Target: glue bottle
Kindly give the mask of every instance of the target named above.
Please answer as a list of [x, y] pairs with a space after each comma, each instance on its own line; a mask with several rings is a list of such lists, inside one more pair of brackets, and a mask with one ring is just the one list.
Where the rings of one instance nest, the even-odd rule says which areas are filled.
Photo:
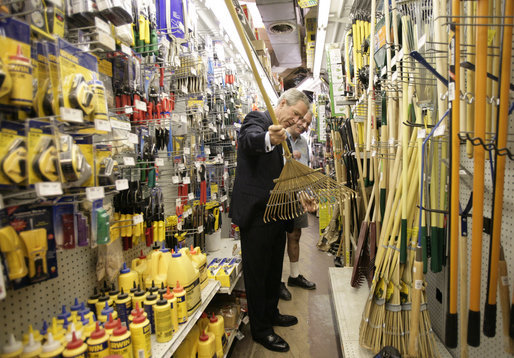
[[99, 316], [98, 320], [103, 323], [107, 321], [109, 314], [112, 314], [113, 319], [115, 319], [119, 316], [117, 316], [117, 312], [111, 307], [109, 306], [107, 302], [105, 302], [105, 304], [104, 308]]
[[90, 309], [90, 308], [85, 306], [84, 302], [81, 303], [81, 308], [78, 312], [78, 315], [81, 316], [83, 315], [91, 324], [93, 321], [93, 326], [94, 324], [95, 319], [95, 315]]
[[109, 347], [109, 337], [105, 330], [100, 327], [99, 322], [96, 322], [96, 329], [92, 332], [90, 337], [87, 342], [88, 348], [88, 358], [102, 358], [107, 356], [110, 354]]
[[139, 257], [133, 260], [132, 261], [131, 266], [132, 270], [136, 272], [138, 276], [138, 280], [137, 284], [144, 286], [148, 268], [147, 260], [145, 255], [143, 255], [143, 251], [141, 249], [140, 255]]
[[130, 289], [129, 294], [131, 299], [133, 299], [134, 293], [138, 291], [137, 285], [139, 285], [135, 283], [137, 282], [133, 282], [133, 287]]
[[144, 301], [146, 297], [146, 292], [140, 289], [140, 287], [138, 284], [138, 289], [134, 294], [132, 300], [132, 305], [134, 308], [136, 304], [139, 304], [140, 307], [143, 307]]
[[115, 310], [116, 308], [116, 300], [118, 296], [120, 293], [120, 291], [115, 288], [114, 284], [111, 285], [111, 289], [109, 292], [109, 298], [113, 301], [113, 305], [112, 305]]
[[109, 319], [104, 324], [104, 328], [108, 336], [111, 336], [113, 333], [114, 329], [115, 329], [121, 326], [121, 320], [120, 322], [119, 318], [115, 319], [113, 319], [111, 314], [109, 314]]
[[142, 309], [137, 302], [136, 305], [134, 309], [132, 310], [130, 315], [129, 316], [129, 321], [132, 322], [134, 318], [140, 315], [145, 316], [143, 317], [147, 318], [147, 315], [143, 308]]
[[113, 302], [111, 298], [108, 295], [105, 290], [102, 290], [102, 294], [98, 299], [98, 300], [95, 305], [96, 307], [96, 313], [98, 317], [100, 317], [102, 310], [105, 308], [106, 304], [110, 307], [114, 306], [113, 305]]
[[41, 343], [37, 341], [35, 341], [32, 333], [29, 333], [29, 338], [28, 343], [24, 346], [23, 351], [21, 355], [21, 358], [33, 358], [38, 357], [42, 350]]
[[48, 333], [52, 333], [54, 340], [60, 341], [61, 343], [65, 345], [67, 343], [65, 335], [66, 333], [66, 329], [61, 326], [57, 323], [57, 319], [58, 318], [54, 317], [52, 319], [52, 323], [48, 330]]
[[187, 309], [186, 294], [184, 290], [180, 285], [179, 281], [178, 280], [174, 289], [173, 287], [173, 293], [177, 300], [177, 313], [178, 323], [179, 325], [184, 324], [187, 322], [188, 312], [187, 314]]
[[200, 331], [203, 331], [208, 329], [209, 320], [208, 316], [206, 312], [203, 312], [199, 320], [198, 319], [198, 323]]
[[21, 355], [23, 351], [23, 347], [22, 342], [16, 340], [14, 334], [10, 333], [9, 340], [8, 344], [3, 346], [1, 352], [0, 357], [3, 358], [19, 358]]
[[224, 327], [224, 321], [223, 316], [219, 315], [215, 315], [214, 312], [210, 318], [210, 321], [208, 325], [208, 330], [213, 333], [214, 333], [215, 337], [216, 347], [216, 352], [217, 356], [222, 357], [224, 348], [226, 344], [227, 340]]
[[33, 336], [34, 341], [38, 342], [42, 342], [43, 337], [39, 331], [38, 330], [34, 330], [32, 325], [30, 324], [29, 323], [28, 331], [27, 333], [23, 335], [22, 343], [26, 344], [28, 343], [30, 334], [34, 335]]
[[133, 351], [130, 331], [128, 331], [126, 327], [122, 326], [117, 328], [113, 331], [113, 335], [109, 338], [110, 344], [110, 355], [118, 355], [124, 358], [133, 358]]
[[98, 312], [96, 308], [96, 303], [97, 303], [100, 296], [96, 287], [94, 289], [94, 294], [89, 297], [87, 301], [88, 306], [91, 311], [91, 312], [95, 312], [98, 316]]
[[127, 267], [126, 263], [124, 261], [122, 269], [120, 270], [120, 274], [118, 277], [118, 287], [126, 292], [129, 292], [132, 287], [136, 287], [136, 286], [139, 282], [138, 274], [134, 271]]
[[70, 306], [71, 316], [78, 316], [78, 312], [81, 308], [81, 306], [78, 301], [78, 298], [75, 297], [74, 302], [74, 304]]
[[83, 335], [82, 335], [84, 339], [88, 339], [93, 331], [95, 330], [95, 325], [96, 327], [95, 321], [90, 321], [82, 312], [80, 315], [83, 328]]
[[130, 297], [127, 293], [125, 293], [122, 287], [121, 292], [117, 297], [116, 301], [116, 310], [121, 321], [128, 325], [129, 323], [128, 317], [131, 311], [132, 307], [132, 301]]
[[171, 317], [171, 309], [170, 305], [166, 299], [165, 300], [162, 294], [161, 294], [159, 299], [156, 303], [153, 308], [156, 337], [157, 342], [162, 343], [167, 342], [172, 339], [173, 333], [173, 329]]
[[167, 300], [170, 305], [170, 312], [173, 330], [174, 333], [177, 332], [179, 324], [178, 323], [178, 319], [177, 310], [178, 312], [177, 303], [177, 299], [174, 295], [170, 290], [169, 285], [167, 288], [167, 292], [162, 296]]
[[64, 320], [67, 319], [69, 322], [71, 314], [71, 313], [67, 311], [66, 310], [66, 306], [64, 305], [62, 305], [61, 313], [57, 316], [58, 322], [58, 323], [62, 325], [64, 324]]
[[77, 338], [75, 332], [73, 332], [72, 335], [72, 341], [67, 344], [65, 349], [63, 352], [62, 356], [65, 358], [86, 358], [87, 356], [87, 345], [81, 339]]
[[19, 44], [17, 48], [17, 53], [8, 57], [7, 68], [12, 80], [12, 86], [10, 96], [10, 102], [12, 105], [23, 106], [27, 107], [32, 106], [32, 66], [29, 59], [23, 53], [22, 46]]
[[197, 347], [197, 358], [208, 358], [219, 357], [216, 352], [216, 347], [214, 335], [212, 332], [206, 332], [204, 329], [199, 337]]
[[60, 341], [54, 339], [52, 334], [48, 333], [47, 339], [45, 344], [42, 347], [42, 353], [38, 356], [41, 358], [58, 358], [62, 357], [62, 354], [64, 350], [64, 346], [62, 345]]
[[[140, 314], [136, 315], [130, 325], [130, 331], [132, 335], [133, 353], [134, 357], [149, 358], [152, 356], [151, 343], [151, 327], [149, 321], [144, 314], [144, 312], [140, 312]], [[141, 357], [140, 352], [143, 352], [144, 356], [145, 357]]]
[[157, 301], [157, 295], [153, 294], [149, 294], [146, 298], [144, 302], [144, 309], [147, 314], [147, 318], [149, 319], [151, 326], [152, 334], [156, 333], [155, 332], [155, 323], [153, 311], [153, 308]]

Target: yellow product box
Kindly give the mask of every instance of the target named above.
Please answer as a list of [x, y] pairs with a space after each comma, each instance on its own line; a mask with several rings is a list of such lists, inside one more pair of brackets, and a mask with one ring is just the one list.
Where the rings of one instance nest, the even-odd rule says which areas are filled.
[[224, 287], [230, 287], [233, 282], [235, 282], [237, 275], [236, 267], [233, 265], [227, 264], [222, 265], [216, 274], [216, 279], [221, 282], [221, 286]]

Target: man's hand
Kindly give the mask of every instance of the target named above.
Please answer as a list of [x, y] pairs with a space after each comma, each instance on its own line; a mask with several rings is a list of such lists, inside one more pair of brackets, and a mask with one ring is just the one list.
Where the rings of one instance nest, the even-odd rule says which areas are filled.
[[282, 125], [272, 125], [268, 127], [270, 142], [273, 146], [279, 145], [281, 143], [286, 140], [286, 131]]
[[304, 192], [300, 192], [299, 194], [299, 198], [301, 205], [302, 203], [303, 208], [306, 212], [310, 212], [312, 213], [317, 211], [318, 209], [318, 204], [316, 199], [308, 194]]
[[293, 152], [293, 158], [297, 160], [299, 160], [301, 157], [301, 152], [296, 150], [294, 151]]

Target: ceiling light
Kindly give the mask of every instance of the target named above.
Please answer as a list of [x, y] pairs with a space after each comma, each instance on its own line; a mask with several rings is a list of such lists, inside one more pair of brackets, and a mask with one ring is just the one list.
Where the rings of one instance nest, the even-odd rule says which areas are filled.
[[328, 22], [331, 0], [320, 0], [318, 6], [317, 25], [316, 42], [314, 63], [313, 70], [313, 75], [314, 79], [319, 78], [321, 67], [321, 65], [324, 53], [326, 34], [326, 30]]

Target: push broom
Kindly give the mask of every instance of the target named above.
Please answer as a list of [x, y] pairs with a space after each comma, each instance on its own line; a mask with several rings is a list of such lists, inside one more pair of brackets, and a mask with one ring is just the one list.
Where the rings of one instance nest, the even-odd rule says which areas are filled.
[[[268, 222], [279, 219], [284, 220], [291, 220], [303, 214], [304, 210], [302, 204], [314, 199], [320, 202], [331, 202], [335, 199], [342, 201], [346, 200], [353, 196], [355, 192], [323, 174], [318, 170], [314, 170], [294, 159], [292, 157], [286, 142], [282, 142], [286, 162], [278, 179], [275, 179], [275, 186], [271, 192], [264, 215], [264, 222]], [[224, 0], [229, 11], [251, 66], [255, 81], [257, 82], [258, 86], [274, 125], [279, 125], [272, 105], [264, 87], [256, 66], [251, 48], [241, 23], [238, 16], [232, 0]]]
[[[489, 262], [487, 299], [484, 311], [484, 326], [483, 331], [486, 336], [491, 337], [495, 336], [496, 320], [496, 305], [498, 270], [498, 264], [500, 256], [501, 233], [502, 223], [504, 183], [506, 160], [505, 156], [501, 156], [496, 153], [495, 158], [496, 165], [493, 205], [493, 225], [491, 238]], [[511, 68], [513, 1], [506, 1], [505, 18], [502, 49], [500, 91], [500, 104], [498, 114], [497, 136], [496, 143], [497, 148], [505, 148], [507, 145], [507, 138], [509, 123], [509, 92]]]

